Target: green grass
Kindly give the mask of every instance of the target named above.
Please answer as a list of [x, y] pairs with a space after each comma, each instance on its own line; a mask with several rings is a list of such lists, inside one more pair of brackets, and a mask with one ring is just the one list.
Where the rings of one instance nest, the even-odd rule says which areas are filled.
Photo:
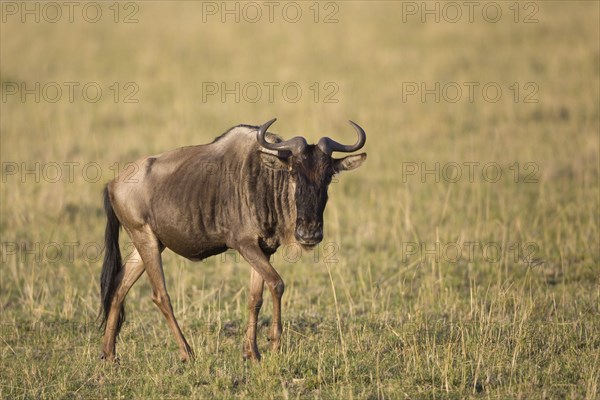
[[[0, 77], [4, 94], [7, 83], [98, 82], [104, 94], [96, 104], [81, 99], [38, 103], [13, 96], [0, 103], [1, 155], [3, 170], [1, 189], [0, 398], [294, 398], [597, 398], [600, 390], [600, 335], [599, 59], [598, 2], [539, 2], [538, 24], [513, 23], [509, 2], [499, 2], [504, 12], [501, 22], [421, 23], [417, 17], [402, 23], [402, 2], [339, 2], [338, 24], [313, 24], [310, 3], [300, 3], [307, 18], [299, 22], [220, 23], [217, 16], [201, 23], [201, 2], [141, 2], [136, 24], [101, 22], [22, 23], [11, 17], [1, 25]], [[230, 254], [193, 264], [166, 250], [163, 257], [167, 285], [177, 317], [198, 358], [192, 364], [180, 364], [175, 343], [162, 316], [152, 302], [150, 285], [143, 276], [127, 297], [128, 318], [117, 345], [119, 367], [99, 361], [101, 332], [96, 327], [101, 262], [95, 258], [95, 244], [102, 244], [105, 220], [101, 205], [101, 189], [113, 174], [112, 166], [180, 146], [208, 142], [229, 127], [241, 123], [260, 124], [275, 116], [280, 118], [272, 130], [288, 137], [301, 133], [313, 142], [325, 134], [349, 142], [354, 135], [346, 120], [353, 119], [366, 129], [368, 160], [361, 169], [344, 174], [330, 188], [323, 245], [292, 263], [277, 252], [273, 262], [287, 284], [283, 302], [284, 337], [281, 353], [269, 352], [266, 337], [272, 305], [266, 292], [258, 343], [264, 357], [260, 366], [241, 360], [250, 267]], [[273, 102], [222, 101], [216, 96], [202, 102], [202, 83], [296, 82], [303, 88], [303, 97], [294, 104], [277, 95]], [[473, 102], [421, 101], [417, 95], [402, 101], [402, 83], [497, 82], [504, 91], [496, 104], [477, 97]], [[457, 183], [402, 175], [402, 162], [428, 166], [479, 162], [473, 182], [464, 177]], [[477, 248], [472, 257], [420, 257], [407, 247], [416, 244], [468, 247], [467, 242], [491, 243], [502, 250], [498, 258]], [[62, 166], [63, 177], [56, 183], [6, 173], [9, 164], [28, 168], [53, 162]], [[138, 103], [113, 102], [112, 83], [136, 82]], [[504, 174], [497, 183], [485, 182], [480, 167], [497, 162]], [[103, 171], [99, 180], [82, 178], [83, 166], [94, 161]], [[337, 84], [336, 103], [323, 103], [326, 82]], [[523, 103], [526, 82], [537, 84], [536, 103]], [[526, 163], [534, 163], [534, 183], [524, 183]], [[309, 86], [319, 81], [321, 100], [315, 103]], [[516, 81], [521, 89], [518, 103], [509, 87]], [[76, 162], [71, 183], [64, 162]], [[34, 253], [12, 253], [15, 244]], [[511, 165], [520, 164], [517, 184]]]

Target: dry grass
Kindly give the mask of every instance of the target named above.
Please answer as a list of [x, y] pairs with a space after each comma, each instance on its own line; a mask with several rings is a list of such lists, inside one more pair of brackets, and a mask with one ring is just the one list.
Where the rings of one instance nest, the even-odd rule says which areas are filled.
[[[538, 24], [513, 23], [509, 2], [500, 2], [504, 12], [501, 22], [421, 23], [416, 17], [402, 23], [402, 2], [340, 2], [337, 24], [312, 23], [309, 3], [300, 3], [306, 17], [300, 22], [220, 23], [217, 16], [201, 23], [201, 2], [139, 3], [138, 24], [113, 23], [108, 17], [99, 22], [22, 23], [10, 16], [1, 26], [1, 73], [3, 96], [9, 83], [98, 82], [104, 94], [98, 103], [64, 99], [54, 103], [11, 96], [1, 103], [2, 174], [1, 202], [2, 268], [0, 276], [1, 343], [0, 394], [2, 398], [440, 398], [598, 398], [600, 372], [599, 199], [599, 11], [597, 2], [539, 2]], [[331, 188], [326, 217], [326, 242], [335, 243], [290, 264], [279, 252], [274, 262], [286, 282], [283, 349], [279, 355], [266, 351], [266, 328], [259, 331], [264, 360], [260, 366], [243, 363], [241, 352], [249, 267], [231, 255], [193, 264], [165, 251], [165, 274], [176, 314], [199, 359], [191, 365], [180, 365], [169, 330], [150, 299], [150, 286], [143, 277], [127, 296], [128, 317], [117, 348], [122, 362], [118, 368], [99, 362], [100, 333], [95, 329], [101, 264], [88, 244], [102, 243], [104, 224], [100, 192], [113, 173], [110, 166], [183, 145], [207, 142], [229, 127], [241, 123], [259, 124], [277, 115], [276, 131], [286, 135], [302, 134], [313, 141], [327, 133], [341, 140], [353, 135], [345, 120], [354, 119], [367, 129], [369, 159], [361, 170], [343, 175]], [[212, 97], [202, 102], [202, 82], [280, 82], [299, 82], [304, 96], [296, 103], [285, 102], [280, 93], [270, 103], [265, 94], [257, 103]], [[403, 83], [498, 82], [504, 95], [496, 104], [477, 98], [454, 103], [413, 96], [402, 102]], [[497, 183], [485, 182], [479, 168], [472, 183], [464, 177], [457, 183], [402, 175], [402, 162], [432, 165], [497, 162], [504, 174]], [[413, 243], [458, 245], [468, 253], [467, 242], [492, 243], [503, 250], [497, 259], [480, 251], [457, 261], [409, 254]], [[54, 162], [62, 166], [63, 177], [55, 183], [20, 173], [22, 168]], [[112, 83], [136, 82], [138, 104], [113, 102]], [[312, 82], [338, 84], [337, 103], [313, 102]], [[514, 182], [513, 164], [518, 161], [521, 181], [528, 161], [536, 167], [534, 183]], [[84, 164], [98, 163], [103, 175], [96, 183], [82, 178]], [[537, 103], [523, 103], [527, 81], [538, 84]], [[76, 162], [72, 183], [67, 180], [65, 162]], [[514, 103], [509, 85], [521, 84], [520, 100]], [[271, 304], [267, 299], [260, 321], [268, 325]], [[52, 243], [56, 243], [63, 253], [54, 259]], [[15, 244], [34, 253], [13, 252]], [[7, 174], [13, 163], [19, 168], [17, 175]]]

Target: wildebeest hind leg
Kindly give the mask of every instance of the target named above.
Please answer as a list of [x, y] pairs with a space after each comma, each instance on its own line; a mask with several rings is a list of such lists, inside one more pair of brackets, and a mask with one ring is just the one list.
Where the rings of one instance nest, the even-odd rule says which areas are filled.
[[166, 289], [163, 270], [161, 255], [162, 248], [157, 239], [150, 229], [146, 226], [142, 231], [137, 231], [133, 236], [134, 244], [138, 250], [144, 263], [146, 271], [152, 286], [153, 292], [152, 299], [165, 317], [170, 328], [176, 339], [182, 361], [187, 361], [195, 355], [182, 333], [174, 314], [170, 299]]
[[144, 266], [136, 249], [132, 254], [125, 264], [117, 279], [118, 284], [116, 292], [111, 304], [109, 313], [106, 324], [103, 340], [103, 346], [102, 350], [104, 358], [109, 360], [114, 359], [115, 355], [116, 338], [118, 330], [119, 319], [124, 300], [129, 290], [144, 272]]

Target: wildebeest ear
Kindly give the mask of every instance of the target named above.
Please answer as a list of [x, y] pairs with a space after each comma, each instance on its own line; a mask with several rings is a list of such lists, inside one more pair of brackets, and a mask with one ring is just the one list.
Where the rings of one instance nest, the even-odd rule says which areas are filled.
[[286, 158], [282, 158], [272, 154], [264, 152], [259, 152], [262, 163], [269, 168], [276, 170], [290, 170], [290, 164]]
[[353, 170], [361, 166], [364, 161], [368, 158], [366, 153], [357, 154], [348, 156], [341, 159], [334, 159], [334, 169], [336, 172]]

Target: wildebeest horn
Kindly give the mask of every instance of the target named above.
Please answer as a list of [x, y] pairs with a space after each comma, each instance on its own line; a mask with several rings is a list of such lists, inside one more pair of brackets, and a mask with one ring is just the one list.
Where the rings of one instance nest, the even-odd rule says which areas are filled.
[[364, 130], [357, 124], [350, 120], [350, 124], [353, 126], [357, 133], [358, 137], [357, 142], [353, 145], [344, 145], [337, 142], [327, 137], [324, 137], [320, 139], [317, 145], [325, 154], [330, 155], [335, 151], [340, 152], [345, 152], [347, 153], [356, 151], [362, 148], [366, 141], [366, 134]]
[[280, 151], [285, 150], [289, 151], [293, 154], [298, 154], [302, 152], [307, 145], [306, 140], [302, 137], [295, 137], [288, 140], [276, 143], [270, 143], [266, 141], [265, 136], [268, 129], [276, 120], [276, 117], [260, 126], [258, 131], [257, 138], [260, 145], [265, 148], [271, 150]]

